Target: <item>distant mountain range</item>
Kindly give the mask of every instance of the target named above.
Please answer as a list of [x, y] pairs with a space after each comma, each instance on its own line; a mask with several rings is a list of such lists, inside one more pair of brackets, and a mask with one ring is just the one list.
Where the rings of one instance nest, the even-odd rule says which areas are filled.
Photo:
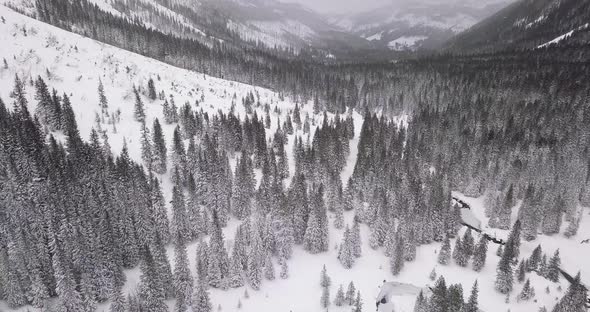
[[522, 0], [512, 4], [455, 37], [446, 44], [446, 49], [457, 52], [491, 52], [509, 49], [534, 49], [555, 46], [572, 46], [587, 45], [590, 41], [590, 0]]
[[[405, 0], [366, 12], [328, 17], [315, 12], [299, 4], [285, 3], [275, 0], [90, 0], [103, 10], [129, 19], [174, 36], [193, 38], [210, 46], [222, 42], [227, 45], [243, 48], [269, 49], [275, 51], [283, 51], [286, 55], [308, 57], [330, 62], [337, 60], [369, 61], [394, 59], [422, 51], [485, 52], [516, 48], [536, 48], [558, 44], [587, 42], [590, 30], [590, 0], [523, 0], [513, 3], [509, 0], [478, 1], [474, 0], [450, 0], [443, 3], [437, 0]], [[7, 4], [31, 15], [35, 14], [35, 0], [2, 0]]]
[[379, 47], [384, 47], [393, 50], [404, 50], [435, 49], [455, 35], [467, 29], [473, 25], [496, 12], [508, 4], [509, 0], [497, 0], [492, 2], [488, 1], [484, 4], [479, 1], [461, 1], [453, 0], [447, 1], [421, 0], [413, 1], [397, 1], [393, 4], [366, 12], [333, 18], [332, 22], [354, 34], [374, 43]]

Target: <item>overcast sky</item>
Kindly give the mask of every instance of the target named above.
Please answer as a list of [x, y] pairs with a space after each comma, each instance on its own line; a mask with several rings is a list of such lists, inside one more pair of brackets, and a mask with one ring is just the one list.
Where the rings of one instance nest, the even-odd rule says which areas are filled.
[[285, 2], [297, 2], [302, 4], [312, 9], [321, 13], [343, 13], [360, 12], [379, 7], [387, 3], [389, 3], [393, 0], [279, 0]]
[[[318, 12], [331, 14], [350, 13], [357, 13], [366, 11], [384, 6], [385, 4], [394, 3], [407, 2], [411, 3], [416, 0], [278, 0], [284, 2], [293, 2], [300, 3]], [[438, 3], [444, 3], [448, 4], [453, 3], [470, 3], [471, 6], [478, 7], [493, 3], [506, 3], [514, 0], [421, 0], [421, 2]]]

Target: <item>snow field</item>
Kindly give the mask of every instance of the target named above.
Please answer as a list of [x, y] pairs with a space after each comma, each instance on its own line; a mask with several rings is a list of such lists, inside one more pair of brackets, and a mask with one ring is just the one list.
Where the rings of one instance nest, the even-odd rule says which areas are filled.
[[[278, 94], [270, 90], [220, 79], [178, 68], [76, 35], [18, 14], [0, 5], [0, 16], [5, 17], [6, 23], [0, 23], [0, 58], [6, 59], [8, 68], [0, 64], [0, 97], [11, 107], [10, 93], [16, 73], [25, 81], [42, 76], [50, 86], [70, 95], [82, 137], [88, 139], [91, 128], [96, 127], [95, 112], [99, 112], [97, 87], [100, 78], [103, 82], [111, 111], [121, 110], [121, 120], [115, 134], [111, 125], [101, 124], [102, 129], [107, 131], [113, 152], [119, 153], [126, 141], [130, 156], [137, 161], [141, 161], [140, 124], [133, 119], [133, 85], [146, 89], [148, 79], [153, 78], [158, 91], [164, 90], [167, 96], [173, 95], [177, 106], [181, 106], [187, 101], [195, 108], [195, 99], [205, 98], [198, 108], [213, 114], [220, 110], [229, 112], [235, 92], [236, 114], [244, 118], [245, 112], [240, 100], [250, 91], [259, 95], [261, 104], [271, 104], [271, 128], [267, 130], [267, 138], [277, 130], [277, 116], [283, 123], [287, 111], [294, 108], [295, 104], [292, 99], [281, 100]], [[516, 296], [523, 286], [515, 282], [515, 290], [510, 294], [510, 303], [505, 303], [505, 297], [494, 290], [495, 270], [499, 258], [495, 254], [497, 246], [490, 243], [485, 267], [480, 273], [452, 264], [441, 266], [436, 261], [440, 243], [435, 243], [418, 247], [416, 260], [405, 264], [399, 276], [393, 277], [389, 270], [389, 260], [382, 251], [369, 249], [369, 228], [365, 225], [360, 226], [363, 245], [363, 255], [350, 270], [344, 269], [337, 260], [337, 244], [341, 243], [343, 232], [332, 227], [332, 216], [330, 212], [330, 251], [317, 255], [310, 255], [297, 245], [289, 265], [289, 279], [262, 282], [260, 292], [248, 288], [249, 298], [244, 298], [245, 287], [225, 291], [214, 289], [209, 290], [215, 310], [219, 304], [223, 311], [237, 311], [238, 299], [242, 304], [241, 311], [249, 312], [270, 311], [297, 311], [306, 312], [321, 311], [319, 276], [324, 263], [332, 280], [330, 291], [332, 301], [340, 284], [346, 287], [351, 280], [361, 292], [365, 311], [372, 311], [382, 280], [403, 282], [420, 287], [434, 284], [428, 277], [432, 267], [450, 283], [462, 283], [466, 298], [474, 281], [478, 279], [480, 290], [479, 303], [483, 311], [505, 311], [509, 309], [513, 312], [535, 311], [543, 305], [550, 309], [569, 286], [563, 278], [560, 283], [562, 291], [557, 290], [558, 284], [551, 283], [533, 273], [527, 275], [535, 288], [537, 302], [516, 302]], [[580, 269], [584, 283], [590, 286], [590, 244], [580, 244], [581, 240], [590, 238], [590, 226], [587, 215], [582, 221], [578, 235], [568, 240], [563, 235], [543, 236], [532, 242], [522, 242], [521, 257], [528, 257], [539, 242], [549, 257], [559, 247], [564, 270], [574, 274]], [[344, 184], [351, 175], [356, 160], [358, 139], [362, 123], [362, 116], [354, 112], [355, 134], [345, 168], [340, 175]], [[489, 229], [484, 215], [483, 198], [468, 198], [458, 193], [454, 194], [472, 206], [473, 213], [482, 223], [486, 232], [505, 238], [507, 231]], [[143, 96], [147, 123], [150, 127], [154, 118], [163, 119], [160, 99], [153, 102]], [[405, 293], [395, 297], [396, 312], [412, 312], [415, 294]], [[126, 291], [133, 291], [139, 280], [139, 268], [127, 271]], [[224, 231], [226, 243], [230, 248], [239, 222], [232, 219]], [[300, 104], [302, 119], [308, 112], [318, 125], [324, 117], [313, 115], [311, 103]], [[289, 158], [290, 174], [294, 172], [294, 161], [291, 155], [295, 135], [290, 135], [286, 148]], [[168, 175], [162, 175], [162, 185], [166, 198], [170, 200], [172, 186]], [[197, 242], [188, 245], [190, 268], [194, 271]], [[35, 111], [34, 88], [27, 84], [30, 110]], [[175, 125], [162, 124], [169, 145]], [[167, 246], [169, 261], [174, 267], [174, 254], [172, 246]], [[350, 311], [348, 306], [338, 308], [331, 304], [329, 311]], [[352, 224], [353, 212], [345, 212], [346, 224]], [[99, 305], [98, 311], [107, 311], [109, 303]], [[257, 107], [258, 116], [264, 116], [263, 107]], [[280, 115], [273, 113], [275, 105], [282, 111]], [[0, 311], [8, 310], [4, 303], [0, 302]], [[407, 123], [407, 115], [397, 122]], [[549, 294], [544, 293], [547, 286], [551, 289]], [[34, 309], [25, 306], [22, 311]], [[312, 126], [311, 138], [316, 126]], [[175, 304], [169, 301], [170, 308]]]

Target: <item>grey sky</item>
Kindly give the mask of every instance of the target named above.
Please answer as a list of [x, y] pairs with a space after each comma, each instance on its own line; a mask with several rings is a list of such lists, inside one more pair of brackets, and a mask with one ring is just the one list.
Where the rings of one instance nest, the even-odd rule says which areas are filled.
[[302, 4], [312, 9], [321, 13], [341, 13], [360, 12], [379, 7], [387, 3], [391, 3], [391, 0], [279, 0], [285, 2], [297, 2]]
[[[300, 3], [318, 12], [323, 13], [335, 14], [346, 13], [357, 13], [381, 7], [387, 4], [397, 3], [396, 4], [405, 2], [412, 3], [416, 1], [416, 0], [278, 0], [284, 2], [293, 2]], [[474, 7], [480, 7], [494, 3], [507, 3], [515, 0], [417, 0], [421, 3], [447, 3], [445, 4], [457, 3], [468, 4]]]

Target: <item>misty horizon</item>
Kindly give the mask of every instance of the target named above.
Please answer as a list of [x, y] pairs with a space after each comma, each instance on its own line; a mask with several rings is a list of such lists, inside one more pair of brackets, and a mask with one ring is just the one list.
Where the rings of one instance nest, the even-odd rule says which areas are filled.
[[[302, 5], [307, 8], [322, 14], [336, 15], [349, 14], [357, 14], [362, 13], [392, 5], [408, 3], [414, 4], [416, 1], [400, 0], [367, 0], [363, 1], [353, 0], [279, 0], [277, 1], [288, 3], [297, 3]], [[475, 7], [484, 7], [488, 5], [500, 3], [509, 3], [515, 0], [483, 0], [479, 1], [475, 0], [453, 0], [449, 1], [433, 0], [421, 0], [422, 3], [439, 3], [448, 5], [465, 4]]]

